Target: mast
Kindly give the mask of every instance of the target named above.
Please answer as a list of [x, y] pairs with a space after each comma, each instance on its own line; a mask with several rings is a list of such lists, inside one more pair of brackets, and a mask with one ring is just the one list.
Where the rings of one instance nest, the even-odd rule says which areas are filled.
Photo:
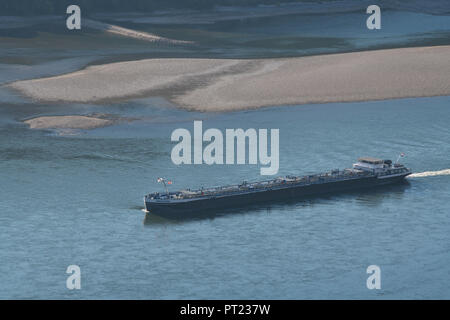
[[395, 162], [396, 165], [402, 156], [403, 157], [406, 155], [404, 153], [400, 153], [396, 161]]
[[[169, 193], [166, 183], [166, 179], [164, 178], [158, 178], [157, 181], [159, 183], [163, 183], [164, 185], [165, 191], [166, 189], [166, 194], [169, 195]], [[172, 181], [168, 180], [170, 181], [167, 181], [167, 184], [172, 184]]]

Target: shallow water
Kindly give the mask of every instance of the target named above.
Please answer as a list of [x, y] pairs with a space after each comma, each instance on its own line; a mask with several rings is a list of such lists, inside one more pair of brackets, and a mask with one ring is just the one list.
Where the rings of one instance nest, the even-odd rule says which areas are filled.
[[[357, 157], [364, 155], [395, 159], [401, 151], [407, 155], [401, 160], [416, 172], [444, 170], [450, 168], [449, 97], [270, 108], [222, 114], [203, 114], [163, 108], [158, 100], [140, 100], [127, 104], [112, 106], [124, 114], [158, 114], [155, 118], [69, 135], [59, 132], [30, 130], [15, 121], [25, 115], [27, 108], [0, 107], [0, 195], [0, 298], [326, 298], [450, 298], [450, 290], [445, 279], [449, 277], [450, 175], [440, 175], [412, 178], [407, 184], [376, 191], [325, 196], [282, 205], [252, 208], [239, 212], [183, 221], [169, 221], [148, 216], [143, 211], [143, 194], [162, 189], [155, 179], [161, 175], [174, 181], [173, 189], [217, 185], [260, 179], [258, 165], [205, 166], [174, 166], [170, 159], [172, 129], [181, 127], [192, 130], [193, 119], [202, 119], [204, 128], [280, 128], [280, 175], [309, 173], [350, 166]], [[67, 265], [80, 265], [82, 274], [82, 290], [69, 292], [65, 287]], [[373, 264], [380, 265], [382, 272], [382, 289], [376, 292], [366, 289], [366, 267]], [[41, 106], [40, 112], [51, 112], [55, 106]]]
[[366, 26], [366, 8], [373, 2], [357, 0], [340, 1], [322, 1], [291, 4], [292, 14], [286, 14], [286, 6], [250, 8], [235, 7], [204, 12], [169, 12], [165, 14], [97, 14], [93, 19], [178, 40], [195, 41], [194, 46], [163, 46], [124, 37], [114, 36], [87, 28], [74, 32], [67, 30], [62, 16], [32, 18], [28, 17], [0, 17], [0, 83], [59, 74], [73, 71], [93, 63], [161, 57], [251, 58], [265, 58], [295, 56], [397, 47], [440, 45], [450, 45], [450, 5], [444, 0], [424, 4], [419, 1], [395, 2], [389, 0], [379, 4], [383, 10], [381, 30], [368, 30]]

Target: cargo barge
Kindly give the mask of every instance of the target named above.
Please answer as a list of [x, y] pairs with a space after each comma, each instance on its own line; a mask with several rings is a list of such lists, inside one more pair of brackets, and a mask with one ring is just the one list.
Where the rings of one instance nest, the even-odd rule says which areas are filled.
[[146, 210], [151, 214], [172, 217], [182, 216], [190, 213], [211, 212], [215, 210], [227, 208], [237, 208], [257, 204], [286, 200], [294, 200], [316, 195], [377, 187], [398, 183], [411, 173], [410, 169], [401, 164], [387, 160], [365, 157], [359, 159], [351, 168], [342, 170], [332, 170], [328, 172], [313, 175], [280, 177], [275, 179], [250, 183], [245, 181], [240, 184], [192, 190], [188, 189], [173, 192], [169, 192], [166, 185], [166, 180], [158, 177], [158, 182], [163, 182], [166, 189], [165, 193], [156, 192], [146, 195], [144, 199]]

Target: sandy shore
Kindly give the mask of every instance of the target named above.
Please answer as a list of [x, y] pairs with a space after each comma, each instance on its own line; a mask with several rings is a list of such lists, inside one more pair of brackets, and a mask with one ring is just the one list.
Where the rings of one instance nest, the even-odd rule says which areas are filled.
[[206, 59], [151, 59], [95, 66], [62, 76], [16, 82], [8, 85], [34, 99], [46, 101], [91, 102], [113, 99], [124, 99], [141, 96], [164, 96], [181, 107], [200, 111], [222, 111], [278, 105], [373, 100], [396, 98], [450, 95], [450, 46], [405, 48], [295, 58], [248, 60]]
[[23, 122], [28, 124], [31, 129], [92, 129], [107, 126], [114, 124], [114, 121], [111, 120], [85, 116], [79, 116], [72, 115], [68, 116], [46, 116], [30, 119]]

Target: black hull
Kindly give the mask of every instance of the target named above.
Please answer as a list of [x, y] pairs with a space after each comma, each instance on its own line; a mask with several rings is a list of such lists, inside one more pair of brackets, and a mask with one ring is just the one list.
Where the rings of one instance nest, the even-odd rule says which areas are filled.
[[211, 197], [187, 201], [159, 202], [145, 201], [146, 210], [151, 214], [169, 218], [180, 218], [192, 215], [201, 215], [210, 214], [223, 209], [248, 207], [250, 205], [258, 205], [272, 202], [289, 201], [296, 201], [307, 197], [325, 194], [359, 190], [384, 186], [402, 182], [407, 174], [404, 175], [382, 179], [372, 176], [358, 179], [346, 180], [317, 184], [305, 185], [255, 192], [244, 193], [226, 196]]

